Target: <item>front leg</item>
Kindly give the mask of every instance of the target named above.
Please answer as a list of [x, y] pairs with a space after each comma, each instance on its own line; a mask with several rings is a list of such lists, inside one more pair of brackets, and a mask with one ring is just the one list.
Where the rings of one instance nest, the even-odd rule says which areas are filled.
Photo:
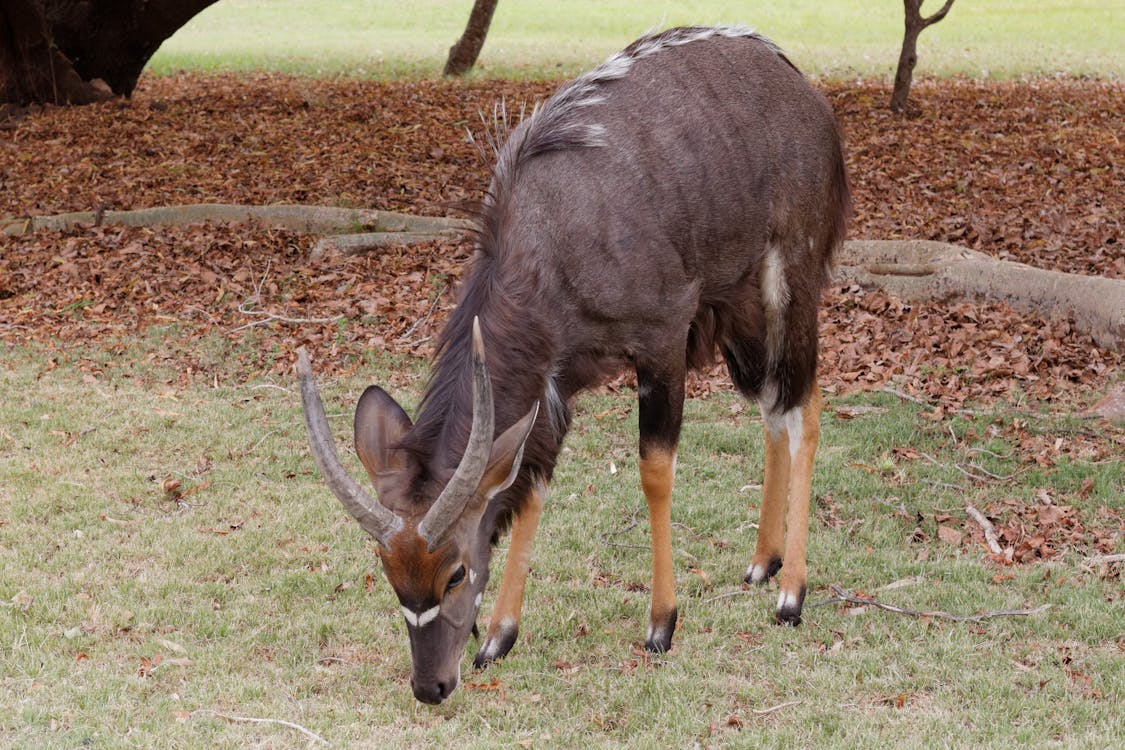
[[530, 568], [530, 559], [535, 535], [547, 492], [545, 484], [541, 480], [534, 483], [526, 499], [513, 518], [509, 550], [496, 602], [492, 612], [484, 641], [474, 660], [474, 667], [480, 668], [505, 656], [512, 648], [517, 638], [527, 576]]
[[638, 367], [638, 385], [640, 440], [640, 476], [649, 511], [652, 549], [652, 597], [649, 627], [644, 647], [650, 652], [664, 652], [670, 650], [678, 615], [676, 603], [671, 540], [671, 504], [676, 462], [676, 449], [681, 425], [684, 393], [682, 372], [659, 376], [649, 370]]

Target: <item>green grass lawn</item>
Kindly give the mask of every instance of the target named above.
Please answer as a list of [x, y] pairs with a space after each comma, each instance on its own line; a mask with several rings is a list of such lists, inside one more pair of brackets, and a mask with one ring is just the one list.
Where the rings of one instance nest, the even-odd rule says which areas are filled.
[[[758, 416], [731, 393], [688, 403], [679, 463], [674, 539], [681, 622], [672, 654], [654, 659], [639, 652], [647, 617], [647, 532], [636, 466], [635, 402], [630, 393], [583, 398], [556, 476], [535, 551], [521, 638], [509, 658], [480, 674], [470, 671], [473, 643], [466, 654], [463, 688], [438, 709], [416, 704], [408, 684], [410, 659], [402, 619], [367, 539], [322, 483], [307, 451], [293, 382], [182, 383], [179, 374], [149, 363], [143, 346], [99, 375], [77, 354], [8, 348], [0, 366], [0, 386], [9, 396], [0, 410], [0, 747], [289, 747], [307, 744], [298, 730], [279, 724], [231, 723], [210, 713], [297, 723], [339, 747], [779, 747], [1108, 747], [1125, 737], [1122, 582], [1083, 567], [1084, 549], [1070, 549], [1051, 562], [1000, 568], [980, 548], [943, 541], [936, 525], [961, 526], [966, 502], [1034, 501], [1041, 487], [1093, 523], [1101, 506], [1120, 508], [1125, 478], [1120, 461], [1061, 460], [1052, 468], [1031, 468], [1013, 482], [971, 483], [954, 466], [970, 454], [998, 476], [1015, 471], [1011, 444], [989, 434], [991, 415], [936, 421], [885, 394], [829, 399], [833, 407], [852, 406], [850, 420], [826, 414], [816, 476], [808, 603], [824, 601], [833, 582], [905, 607], [963, 612], [1052, 605], [1039, 615], [959, 624], [832, 605], [811, 607], [797, 630], [770, 624], [777, 585], [748, 591], [739, 586], [753, 544], [762, 457]], [[364, 378], [325, 382], [326, 403], [338, 436], [350, 434], [350, 408], [366, 383], [388, 378], [376, 360]], [[415, 403], [425, 373], [414, 368], [396, 397]], [[1025, 416], [1036, 429], [1067, 435], [1074, 423]], [[506, 554], [502, 542], [492, 563], [497, 572]], [[897, 450], [925, 451], [934, 463]]]
[[[744, 589], [740, 583], [753, 546], [762, 468], [760, 419], [730, 392], [687, 404], [673, 516], [680, 623], [673, 653], [657, 658], [640, 651], [647, 622], [647, 525], [637, 472], [635, 397], [629, 393], [583, 397], [558, 468], [533, 558], [521, 638], [507, 661], [472, 673], [473, 642], [465, 654], [463, 687], [437, 709], [417, 704], [408, 685], [410, 658], [402, 617], [365, 536], [323, 485], [308, 454], [294, 382], [193, 376], [160, 366], [161, 338], [178, 335], [172, 327], [153, 331], [114, 360], [93, 362], [80, 351], [0, 346], [0, 639], [0, 748], [294, 747], [312, 744], [296, 724], [340, 747], [1013, 747], [1107, 748], [1125, 741], [1125, 607], [1119, 570], [1087, 565], [1088, 545], [1070, 547], [1048, 562], [999, 567], [979, 545], [956, 543], [949, 530], [968, 535], [965, 504], [1038, 503], [1042, 491], [1092, 525], [1112, 523], [1102, 508], [1120, 513], [1125, 487], [1123, 462], [1064, 454], [1051, 465], [1023, 465], [1009, 427], [1014, 418], [1061, 440], [1094, 428], [1071, 419], [998, 412], [932, 420], [921, 407], [881, 394], [830, 398], [816, 473], [806, 620], [797, 630], [771, 625], [777, 588]], [[477, 75], [564, 76], [590, 66], [647, 29], [681, 23], [747, 22], [778, 41], [809, 72], [834, 76], [889, 76], [897, 56], [902, 6], [887, 1], [876, 12], [857, 2], [502, 2]], [[152, 62], [152, 71], [273, 69], [310, 74], [435, 76], [472, 3], [221, 1], [166, 43]], [[924, 33], [919, 73], [1014, 75], [1060, 71], [1121, 77], [1123, 12], [1105, 2], [1023, 3], [961, 0], [946, 21]], [[418, 363], [372, 359], [359, 377], [322, 383], [336, 434], [348, 435], [355, 398], [372, 381], [403, 383], [393, 395], [416, 403], [426, 374]], [[824, 602], [833, 583], [911, 609], [965, 613], [1051, 605], [1038, 615], [955, 623]], [[240, 353], [218, 335], [202, 344], [201, 360], [219, 370]], [[1011, 480], [973, 481], [957, 468], [970, 458], [994, 474]], [[503, 541], [494, 556], [492, 595], [507, 551]], [[361, 475], [349, 445], [344, 459]]]
[[[902, 3], [887, 1], [874, 5], [856, 0], [795, 0], [787, 3], [708, 0], [704, 2], [572, 0], [500, 0], [475, 76], [565, 77], [590, 67], [646, 31], [671, 25], [727, 23], [747, 24], [780, 43], [806, 73], [841, 78], [856, 76], [890, 78], [897, 62], [903, 23]], [[461, 35], [472, 1], [437, 1], [341, 0], [329, 3], [310, 3], [293, 0], [223, 0], [199, 15], [163, 45], [151, 62], [151, 71], [276, 69], [287, 72], [384, 77], [439, 75], [449, 46]], [[980, 77], [1059, 73], [1121, 77], [1125, 72], [1121, 41], [1125, 36], [1125, 9], [1120, 4], [1086, 0], [1027, 3], [1016, 0], [961, 0], [945, 20], [922, 33], [918, 75], [959, 74]], [[929, 0], [922, 8], [928, 15], [941, 5], [937, 0]]]

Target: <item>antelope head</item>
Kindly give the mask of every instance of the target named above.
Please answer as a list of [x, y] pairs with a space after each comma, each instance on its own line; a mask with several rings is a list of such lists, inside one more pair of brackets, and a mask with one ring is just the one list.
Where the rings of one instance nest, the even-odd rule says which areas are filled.
[[354, 425], [356, 451], [375, 488], [375, 498], [350, 476], [339, 460], [305, 349], [299, 349], [297, 366], [310, 449], [327, 484], [345, 508], [378, 543], [378, 552], [385, 574], [400, 603], [407, 627], [412, 655], [411, 685], [417, 700], [436, 705], [450, 695], [459, 681], [461, 655], [475, 624], [488, 576], [491, 529], [481, 528], [489, 500], [516, 480], [525, 442], [537, 415], [538, 402], [528, 414], [494, 439], [493, 400], [478, 321], [474, 320], [472, 364], [472, 423], [467, 444], [457, 468], [426, 466], [400, 443], [414, 425], [399, 404], [378, 386], [368, 387], [357, 404]]

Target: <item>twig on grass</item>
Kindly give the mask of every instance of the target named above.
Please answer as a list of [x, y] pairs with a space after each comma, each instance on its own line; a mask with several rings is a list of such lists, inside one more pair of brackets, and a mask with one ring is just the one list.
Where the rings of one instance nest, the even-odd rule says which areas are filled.
[[246, 456], [252, 453], [268, 438], [274, 434], [282, 430], [278, 429], [271, 430], [263, 435], [253, 446], [245, 450], [239, 454], [239, 458]]
[[[398, 337], [397, 342], [402, 343], [407, 342], [414, 333], [431, 319], [443, 295], [448, 287], [448, 285], [443, 285], [435, 297], [429, 309], [426, 314], [412, 325], [402, 334]], [[414, 343], [416, 345], [424, 342], [433, 337], [426, 337]]]
[[700, 603], [706, 603], [732, 597], [753, 593], [755, 590], [747, 588], [720, 594], [703, 599]]
[[259, 384], [251, 386], [248, 386], [250, 390], [267, 389], [275, 389], [291, 394], [295, 392], [292, 389], [270, 383], [266, 383], [264, 384]]
[[238, 312], [245, 315], [262, 316], [261, 318], [233, 329], [229, 333], [233, 333], [256, 326], [277, 322], [288, 324], [322, 323], [333, 323], [340, 319], [340, 316], [325, 318], [292, 318], [261, 310], [254, 310], [249, 307], [262, 301], [262, 289], [268, 277], [270, 270], [271, 261], [267, 261], [266, 269], [261, 279], [256, 282], [253, 295], [241, 303], [237, 307]]
[[633, 513], [630, 522], [620, 529], [605, 532], [601, 534], [601, 538], [604, 544], [608, 546], [629, 549], [648, 549], [648, 546], [640, 545], [626, 544], [608, 541], [610, 537], [617, 536], [627, 533], [638, 525], [637, 516], [638, 510]]
[[190, 714], [193, 716], [199, 714], [210, 714], [214, 716], [231, 722], [246, 723], [257, 723], [278, 724], [289, 728], [296, 729], [311, 739], [318, 741], [324, 744], [329, 744], [323, 737], [300, 725], [289, 721], [277, 719], [264, 718], [244, 717], [225, 714], [211, 709], [197, 709]]
[[318, 318], [292, 318], [275, 314], [267, 311], [260, 311], [249, 309], [245, 306], [253, 303], [249, 301], [239, 304], [238, 311], [243, 314], [265, 316], [259, 319], [230, 330], [230, 334], [249, 328], [274, 322], [278, 322], [286, 324], [300, 324], [315, 323], [320, 324], [336, 322], [340, 317]]
[[1125, 554], [1104, 554], [1085, 557], [1082, 563], [1088, 566], [1092, 566], [1125, 562]]
[[998, 475], [980, 466], [974, 462], [970, 462], [969, 466], [974, 469], [981, 472], [988, 477], [997, 481], [1007, 481], [1028, 470], [1032, 467], [1030, 465], [1019, 469], [1006, 475]]
[[967, 453], [976, 453], [988, 455], [995, 458], [1003, 460], [1010, 459], [1013, 454], [1011, 453], [1005, 454], [1000, 454], [982, 447], [971, 447], [966, 450]]
[[752, 713], [757, 716], [764, 716], [781, 710], [799, 705], [804, 701], [800, 700], [795, 700], [786, 702], [770, 707], [762, 709], [752, 709]]
[[960, 492], [964, 492], [966, 490], [963, 486], [950, 483], [927, 479], [926, 483], [939, 488]]
[[987, 611], [973, 615], [959, 615], [937, 610], [931, 611], [922, 611], [903, 608], [881, 602], [873, 598], [856, 596], [847, 593], [843, 588], [833, 583], [830, 587], [834, 597], [808, 606], [818, 606], [835, 603], [847, 603], [863, 606], [869, 606], [889, 612], [916, 617], [926, 617], [957, 622], [970, 622], [979, 623], [989, 619], [1000, 617], [1027, 616], [1037, 614], [1052, 608], [1051, 603], [1028, 609], [1002, 610]]
[[915, 575], [889, 583], [876, 589], [876, 591], [889, 591], [921, 583], [925, 580], [923, 575]]
[[983, 530], [986, 542], [991, 552], [996, 555], [1002, 555], [1003, 551], [999, 543], [997, 534], [994, 526], [980, 511], [971, 504], [965, 508], [966, 514], [973, 518]]
[[[1005, 408], [1003, 412], [960, 408], [945, 410], [949, 413], [981, 417], [991, 417], [1017, 415], [1032, 418], [1051, 419], [1075, 417], [1081, 420], [1091, 420], [1099, 418], [1096, 414], [1075, 414], [1068, 412], [1041, 412], [1029, 409]], [[885, 386], [878, 391], [909, 402], [932, 409], [944, 406], [940, 403], [931, 401], [914, 396], [889, 386]], [[1082, 430], [1071, 430], [1064, 428], [1043, 430], [1043, 432], [1074, 432], [1078, 434], [1088, 434]], [[1104, 437], [1100, 435], [1089, 435], [1093, 437]]]
[[911, 395], [893, 388], [889, 386], [885, 386], [881, 391], [897, 397], [903, 400], [930, 408], [936, 408], [936, 405], [929, 401]]
[[1007, 475], [998, 475], [980, 467], [974, 463], [969, 464], [971, 467], [984, 473], [978, 474], [970, 471], [960, 464], [945, 464], [929, 454], [925, 452], [919, 451], [918, 454], [935, 465], [942, 468], [948, 468], [951, 466], [965, 476], [982, 483], [1001, 482], [1008, 481], [1031, 468], [1030, 466], [1024, 467], [1013, 472]]
[[328, 656], [318, 657], [316, 664], [324, 666], [331, 664], [336, 663], [354, 666], [359, 666], [360, 663], [353, 660], [350, 660], [339, 657]]

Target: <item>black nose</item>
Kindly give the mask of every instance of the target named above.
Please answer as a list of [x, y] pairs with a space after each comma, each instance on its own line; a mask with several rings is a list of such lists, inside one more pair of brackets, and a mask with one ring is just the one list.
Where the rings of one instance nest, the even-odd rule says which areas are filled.
[[412, 676], [411, 681], [412, 690], [415, 696], [421, 702], [432, 705], [440, 704], [453, 690], [456, 685], [455, 681], [451, 682], [439, 681], [428, 681], [421, 683], [415, 681]]

